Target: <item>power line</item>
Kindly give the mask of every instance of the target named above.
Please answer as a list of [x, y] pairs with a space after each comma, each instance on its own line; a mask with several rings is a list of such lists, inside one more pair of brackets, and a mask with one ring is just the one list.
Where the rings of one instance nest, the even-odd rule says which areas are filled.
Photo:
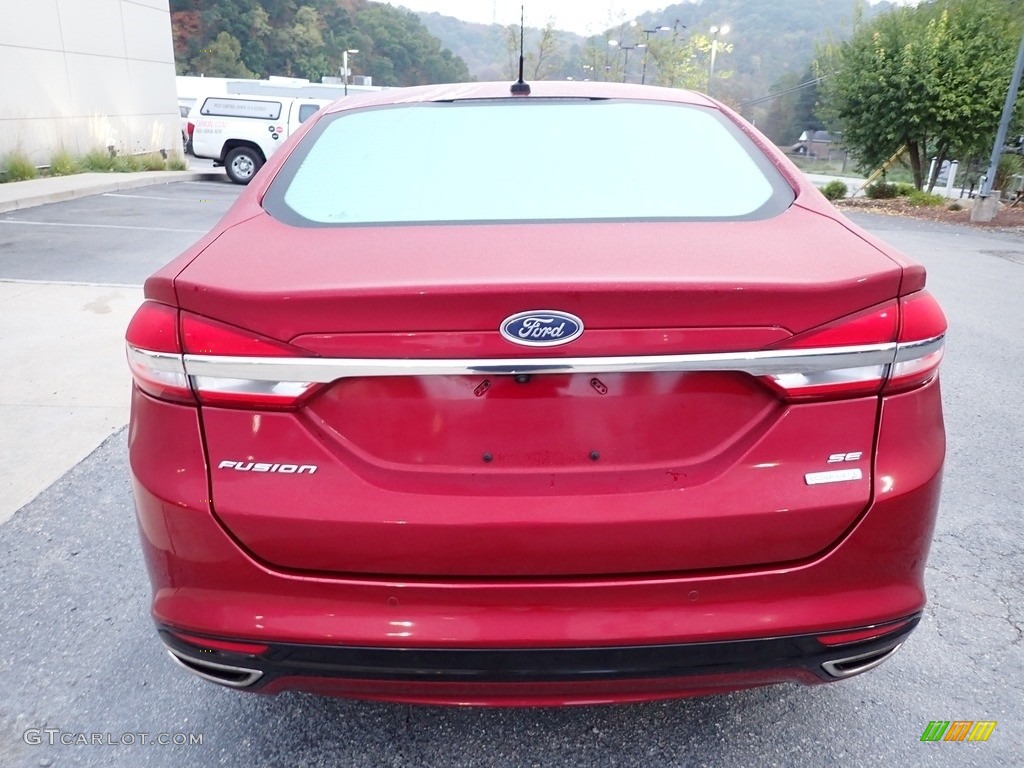
[[757, 104], [777, 98], [817, 85], [825, 79], [829, 75], [824, 75], [814, 79], [785, 90], [743, 102], [739, 103], [740, 108]]

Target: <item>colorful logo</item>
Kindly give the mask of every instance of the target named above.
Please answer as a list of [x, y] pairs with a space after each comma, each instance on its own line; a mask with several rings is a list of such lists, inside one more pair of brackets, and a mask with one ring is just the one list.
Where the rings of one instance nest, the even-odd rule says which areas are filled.
[[920, 739], [926, 742], [949, 741], [961, 742], [966, 741], [987, 741], [997, 725], [997, 721], [930, 721]]
[[505, 339], [514, 343], [527, 346], [554, 346], [568, 343], [579, 337], [584, 331], [583, 321], [578, 317], [569, 313], [555, 310], [534, 310], [518, 313], [507, 318], [501, 324], [499, 331]]

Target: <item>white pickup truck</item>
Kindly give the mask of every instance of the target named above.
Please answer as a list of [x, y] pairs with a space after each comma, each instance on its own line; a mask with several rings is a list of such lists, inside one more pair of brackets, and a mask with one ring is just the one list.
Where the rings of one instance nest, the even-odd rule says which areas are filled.
[[247, 184], [266, 161], [297, 127], [331, 100], [245, 95], [223, 95], [197, 99], [188, 117], [188, 130], [193, 154], [197, 157], [213, 159], [215, 166], [224, 166], [231, 181], [243, 185]]

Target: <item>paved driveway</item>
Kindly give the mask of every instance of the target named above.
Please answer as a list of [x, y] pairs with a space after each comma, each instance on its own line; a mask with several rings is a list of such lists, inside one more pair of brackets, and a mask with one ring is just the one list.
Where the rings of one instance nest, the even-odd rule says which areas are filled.
[[[1017, 390], [1024, 374], [1024, 239], [885, 218], [859, 216], [858, 221], [928, 265], [933, 289], [952, 321], [943, 376], [949, 447], [942, 511], [927, 575], [931, 601], [921, 625], [900, 653], [872, 673], [817, 689], [783, 686], [695, 700], [629, 706], [515, 710], [473, 710], [350, 702], [291, 693], [269, 698], [235, 693], [198, 680], [171, 666], [153, 632], [148, 615], [148, 585], [137, 545], [126, 463], [126, 433], [111, 423], [113, 434], [0, 528], [0, 765], [7, 766], [240, 766], [452, 765], [513, 766], [1015, 766], [1024, 763], [1024, 647], [1021, 630], [1024, 512], [1024, 418]], [[116, 229], [117, 248], [102, 239], [66, 268], [95, 282], [132, 283], [193, 234], [174, 230], [201, 230], [238, 190], [166, 189], [159, 196], [187, 199], [193, 213], [183, 217], [174, 201], [103, 198], [78, 211], [60, 206], [46, 214], [51, 221], [105, 223], [107, 215], [154, 228], [145, 234]], [[998, 724], [987, 743], [921, 743], [920, 736], [932, 720], [995, 720]], [[1, 224], [0, 280], [10, 268], [32, 276], [9, 248], [28, 258], [43, 226]], [[52, 364], [45, 351], [76, 327], [74, 319], [41, 333], [39, 363]], [[119, 350], [90, 361], [113, 376], [126, 379]], [[101, 285], [95, 298], [76, 297], [68, 306], [81, 315], [86, 304], [119, 288]], [[61, 273], [58, 253], [39, 262], [49, 281]], [[159, 745], [160, 733], [170, 742], [199, 738], [202, 744]], [[5, 321], [1, 350], [11, 344]], [[13, 452], [29, 464], [39, 456]], [[54, 445], [63, 437], [45, 426]], [[122, 330], [113, 310], [104, 316]]]

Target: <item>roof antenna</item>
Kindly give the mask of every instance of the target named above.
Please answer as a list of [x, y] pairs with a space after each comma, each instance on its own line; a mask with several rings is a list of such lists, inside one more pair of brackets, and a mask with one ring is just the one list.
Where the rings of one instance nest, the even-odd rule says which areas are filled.
[[525, 17], [524, 6], [521, 6], [520, 45], [519, 68], [519, 80], [511, 85], [510, 91], [513, 96], [527, 96], [532, 92], [529, 84], [525, 83], [523, 78], [524, 70], [524, 35], [525, 31], [524, 24]]

